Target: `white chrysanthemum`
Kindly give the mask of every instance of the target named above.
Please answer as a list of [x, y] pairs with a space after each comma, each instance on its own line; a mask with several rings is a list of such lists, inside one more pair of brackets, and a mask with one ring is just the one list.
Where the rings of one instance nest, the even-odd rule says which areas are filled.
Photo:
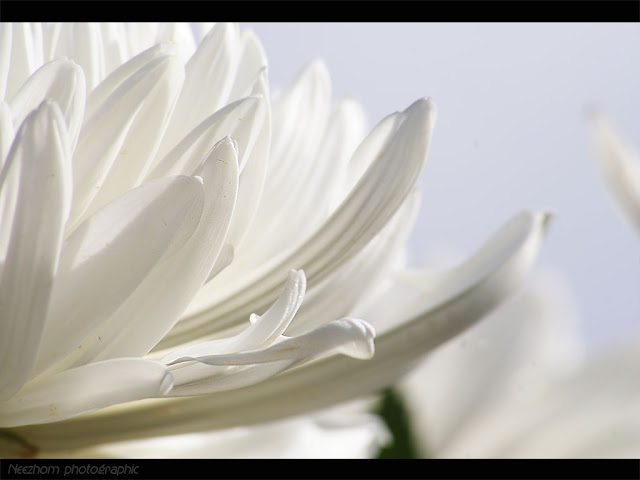
[[380, 324], [373, 360], [373, 326], [351, 316], [355, 306], [385, 277], [410, 228], [418, 197], [415, 184], [425, 158], [435, 116], [433, 103], [426, 98], [382, 120], [366, 137], [363, 111], [354, 100], [331, 101], [329, 77], [322, 62], [314, 62], [272, 100], [268, 89], [265, 57], [257, 37], [232, 25], [216, 25], [197, 47], [189, 25], [5, 24], [0, 32], [0, 154], [3, 164], [0, 180], [0, 342], [3, 367], [0, 376], [0, 433], [9, 452], [54, 452], [124, 440], [199, 432], [269, 421], [329, 406], [388, 385], [417, 358], [478, 320], [517, 287], [536, 255], [546, 222], [545, 214], [519, 213], [468, 261], [439, 277], [427, 299]]

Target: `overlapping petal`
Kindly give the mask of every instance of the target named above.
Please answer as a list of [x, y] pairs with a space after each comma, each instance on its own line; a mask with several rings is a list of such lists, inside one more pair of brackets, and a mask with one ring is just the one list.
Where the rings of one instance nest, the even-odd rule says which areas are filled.
[[29, 115], [18, 131], [7, 160], [0, 176], [0, 188], [3, 193], [2, 223], [11, 226], [0, 282], [0, 340], [3, 370], [0, 374], [0, 399], [5, 400], [13, 395], [27, 379], [31, 373], [43, 332], [43, 326], [49, 304], [51, 289], [56, 273], [63, 239], [64, 225], [69, 213], [72, 192], [71, 187], [71, 170], [68, 134], [64, 119], [57, 105], [46, 102]]
[[[436, 106], [427, 97], [384, 119], [366, 136], [363, 109], [352, 99], [331, 103], [331, 88], [326, 65], [316, 60], [272, 100], [269, 90], [266, 56], [256, 36], [227, 24], [216, 25], [196, 48], [195, 35], [187, 25], [14, 25], [1, 26], [0, 42], [0, 90], [8, 101], [0, 105], [0, 150], [4, 164], [0, 178], [0, 307], [3, 371], [0, 375], [0, 423], [19, 446], [35, 445], [51, 452], [156, 435], [173, 435], [263, 422], [332, 405], [388, 386], [417, 359], [479, 320], [518, 286], [537, 253], [547, 216], [525, 212], [514, 218], [466, 262], [439, 277], [418, 293], [392, 273], [415, 215], [419, 195], [416, 183], [428, 151]], [[367, 312], [360, 302], [373, 292], [386, 300], [375, 312]]]

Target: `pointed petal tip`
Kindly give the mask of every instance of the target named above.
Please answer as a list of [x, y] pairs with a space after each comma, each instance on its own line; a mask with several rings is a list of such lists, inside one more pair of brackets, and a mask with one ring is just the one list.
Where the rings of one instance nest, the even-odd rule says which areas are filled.
[[547, 232], [552, 222], [556, 215], [556, 213], [550, 210], [546, 210], [540, 211], [534, 213], [535, 221], [540, 227], [545, 234]]
[[331, 83], [329, 70], [327, 65], [324, 59], [320, 58], [315, 58], [303, 69], [296, 80], [296, 81], [300, 81], [307, 77], [313, 78], [317, 82], [323, 84], [328, 87]]
[[424, 97], [417, 100], [410, 105], [404, 112], [409, 115], [414, 115], [428, 116], [432, 122], [436, 120], [435, 119], [437, 114], [437, 108], [435, 102], [429, 97]]

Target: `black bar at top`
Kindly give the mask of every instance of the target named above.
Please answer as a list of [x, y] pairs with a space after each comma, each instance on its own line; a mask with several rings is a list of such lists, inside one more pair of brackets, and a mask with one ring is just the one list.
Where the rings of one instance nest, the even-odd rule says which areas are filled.
[[403, 0], [393, 1], [383, 0], [305, 1], [267, 0], [179, 1], [157, 0], [107, 1], [39, 0], [0, 0], [0, 21], [251, 21], [255, 22], [266, 21], [361, 21], [384, 22], [388, 21], [491, 22], [640, 22], [640, 0], [468, 0]]

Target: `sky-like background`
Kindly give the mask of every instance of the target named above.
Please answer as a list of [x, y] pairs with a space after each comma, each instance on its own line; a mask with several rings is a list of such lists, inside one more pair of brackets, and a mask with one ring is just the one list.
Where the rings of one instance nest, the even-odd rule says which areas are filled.
[[600, 176], [594, 156], [587, 112], [594, 108], [604, 113], [621, 134], [640, 151], [640, 26], [636, 23], [517, 23], [437, 23], [248, 23], [240, 26], [255, 30], [265, 48], [269, 61], [271, 86], [283, 87], [311, 60], [322, 57], [330, 70], [334, 97], [353, 96], [363, 104], [372, 126], [389, 113], [404, 109], [419, 97], [430, 96], [438, 105], [438, 117], [427, 162], [421, 178], [424, 200], [410, 243], [412, 262], [417, 265], [437, 251], [471, 252], [494, 230], [520, 209], [551, 209], [556, 215], [535, 269], [560, 271], [569, 283], [591, 347], [596, 350], [640, 331], [640, 237], [618, 212]]

